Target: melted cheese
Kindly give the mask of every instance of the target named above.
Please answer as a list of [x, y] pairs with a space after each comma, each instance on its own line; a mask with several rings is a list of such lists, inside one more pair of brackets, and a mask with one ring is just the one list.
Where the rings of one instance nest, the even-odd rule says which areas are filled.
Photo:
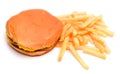
[[[18, 48], [25, 50], [23, 51], [33, 52], [37, 50], [38, 49], [31, 49], [23, 46], [17, 43], [16, 46], [17, 44]], [[13, 45], [15, 42], [7, 36], [7, 39], [8, 43]]]

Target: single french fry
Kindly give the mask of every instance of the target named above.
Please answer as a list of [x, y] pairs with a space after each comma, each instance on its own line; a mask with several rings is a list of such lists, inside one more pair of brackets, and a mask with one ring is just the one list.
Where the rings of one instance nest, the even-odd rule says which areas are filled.
[[[89, 34], [86, 35], [86, 36], [88, 40], [88, 44], [89, 43], [93, 44], [93, 41]], [[86, 45], [87, 45], [87, 44], [86, 43]]]
[[83, 46], [82, 48], [84, 49], [82, 50], [87, 49], [94, 51], [99, 52], [99, 49], [91, 46]]
[[89, 34], [92, 39], [97, 41], [99, 43], [105, 47], [105, 42], [100, 38], [101, 37], [95, 34], [89, 33], [91, 34]]
[[72, 33], [73, 29], [73, 27], [71, 27], [64, 33], [65, 34], [61, 36], [60, 41], [63, 41], [64, 40], [66, 36], [68, 36]]
[[104, 31], [108, 36], [113, 37], [114, 36], [114, 32], [113, 32], [109, 30], [104, 30]]
[[73, 36], [76, 36], [78, 33], [76, 29], [74, 27], [72, 32]]
[[70, 27], [66, 32], [64, 35], [65, 35], [65, 37], [70, 35], [72, 33], [73, 29], [73, 27]]
[[73, 17], [79, 21], [84, 21], [88, 19], [88, 16], [86, 15], [77, 15], [79, 16], [75, 16]]
[[105, 49], [105, 53], [110, 54], [111, 51], [110, 50], [108, 46], [106, 44]]
[[95, 49], [83, 49], [83, 52], [97, 57], [104, 59], [106, 59], [106, 56], [104, 54], [94, 50]]
[[73, 42], [76, 49], [80, 46], [80, 45], [79, 41], [77, 37], [75, 37], [74, 39], [73, 37]]
[[83, 35], [88, 33], [89, 32], [85, 30], [81, 30], [77, 33], [80, 35]]
[[93, 21], [92, 20], [89, 26], [88, 24], [88, 27], [92, 27], [96, 22], [102, 18], [101, 14], [100, 16], [96, 17], [95, 17]]
[[93, 41], [96, 48], [98, 48], [101, 53], [104, 53], [105, 51], [105, 47], [96, 41], [95, 40]]
[[71, 24], [66, 24], [63, 29], [63, 31], [60, 38], [60, 41], [64, 40], [65, 34], [67, 30], [71, 27]]
[[73, 55], [78, 61], [82, 66], [83, 68], [88, 69], [89, 69], [88, 65], [84, 62], [77, 52], [72, 44], [69, 44], [69, 47], [70, 51]]
[[88, 42], [89, 41], [87, 36], [85, 35], [82, 37], [84, 38], [83, 43], [85, 46]]
[[96, 32], [94, 28], [90, 27], [92, 28], [87, 28], [89, 27], [86, 28], [84, 29], [90, 33], [95, 33]]
[[105, 24], [102, 20], [101, 21], [97, 21], [95, 24], [103, 28], [107, 28], [109, 26], [105, 25]]
[[91, 21], [92, 23], [95, 19], [95, 17], [91, 17], [90, 19], [89, 17], [87, 21], [85, 21], [84, 25], [80, 25], [83, 27], [81, 28], [85, 28], [91, 24]]
[[87, 15], [87, 13], [85, 12], [79, 12], [75, 11], [71, 14], [75, 16], [83, 15]]
[[84, 22], [82, 21], [78, 21], [80, 22], [74, 22], [74, 24], [78, 27], [76, 28], [83, 29], [82, 25], [84, 25]]
[[69, 36], [67, 36], [64, 41], [61, 48], [58, 58], [58, 61], [61, 61], [65, 51], [67, 49], [67, 45], [69, 40]]
[[95, 27], [96, 28], [102, 32], [103, 32], [109, 36], [111, 36], [112, 37], [114, 33], [112, 31], [108, 30], [96, 25], [94, 25]]
[[81, 36], [77, 36], [77, 37], [79, 41], [80, 45], [82, 45], [83, 39], [83, 37]]
[[96, 28], [94, 33], [101, 36], [102, 37], [107, 37], [107, 35], [103, 32], [97, 29]]

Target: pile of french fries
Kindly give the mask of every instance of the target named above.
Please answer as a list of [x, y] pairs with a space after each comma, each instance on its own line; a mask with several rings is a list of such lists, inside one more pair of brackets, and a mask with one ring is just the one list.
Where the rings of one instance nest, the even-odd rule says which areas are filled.
[[103, 39], [104, 38], [108, 37], [108, 36], [112, 37], [114, 34], [113, 32], [107, 29], [108, 28], [102, 19], [102, 18], [101, 14], [100, 16], [96, 16], [92, 14], [88, 14], [85, 12], [76, 12], [76, 11], [68, 15], [57, 16], [57, 18], [61, 20], [64, 25], [63, 31], [59, 41], [57, 45], [57, 46], [61, 48], [60, 51], [58, 58], [58, 61], [61, 61], [66, 50], [69, 50], [82, 66], [83, 68], [88, 69], [89, 69], [89, 67], [83, 60], [77, 52], [79, 50], [83, 51], [84, 53], [88, 54], [104, 59], [106, 59], [106, 54], [109, 54], [110, 52], [109, 48], [108, 47]]

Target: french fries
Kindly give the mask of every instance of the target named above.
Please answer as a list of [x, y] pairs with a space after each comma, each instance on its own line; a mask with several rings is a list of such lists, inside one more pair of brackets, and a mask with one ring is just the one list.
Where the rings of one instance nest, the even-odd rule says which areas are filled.
[[97, 57], [104, 59], [106, 59], [106, 57], [104, 53], [100, 53], [99, 51], [94, 50], [94, 47], [93, 49], [91, 48], [92, 49], [87, 48], [83, 48], [83, 52]]
[[77, 52], [71, 42], [69, 45], [69, 48], [74, 57], [75, 57], [82, 66], [83, 68], [88, 69], [89, 69], [88, 65], [84, 62]]
[[67, 47], [68, 41], [69, 41], [69, 37], [67, 36], [64, 41], [61, 48], [58, 60], [61, 61], [62, 58]]
[[[76, 52], [80, 49], [84, 53], [103, 59], [106, 59], [106, 54], [109, 54], [110, 52], [109, 48], [108, 47], [102, 38], [109, 37], [107, 36], [111, 37], [115, 34], [113, 32], [107, 29], [108, 27], [108, 25], [107, 27], [102, 19], [102, 18], [101, 14], [100, 16], [90, 15], [84, 12], [80, 12], [80, 13], [75, 11], [75, 12], [72, 13], [72, 14], [60, 16], [56, 17], [59, 19], [63, 22], [64, 26], [62, 34], [59, 41], [57, 45], [59, 45], [61, 47], [60, 52], [58, 58], [59, 61], [61, 61], [63, 56], [65, 52], [65, 50], [69, 50], [76, 59], [81, 64], [83, 68], [87, 69], [89, 68], [88, 66], [79, 55], [80, 54]], [[88, 42], [89, 43], [93, 44], [93, 46], [88, 46]]]

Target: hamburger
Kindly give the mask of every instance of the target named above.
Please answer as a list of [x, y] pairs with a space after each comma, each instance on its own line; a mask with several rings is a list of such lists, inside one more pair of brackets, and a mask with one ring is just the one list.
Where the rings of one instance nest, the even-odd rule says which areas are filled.
[[31, 9], [29, 10], [25, 10], [13, 16], [9, 19], [8, 20], [6, 24], [6, 31], [7, 41], [10, 46], [17, 51], [23, 54], [30, 56], [35, 56], [42, 55], [48, 52], [53, 49], [59, 39], [60, 36], [62, 32], [63, 26], [62, 22], [59, 20], [54, 16], [45, 10], [41, 9]]

